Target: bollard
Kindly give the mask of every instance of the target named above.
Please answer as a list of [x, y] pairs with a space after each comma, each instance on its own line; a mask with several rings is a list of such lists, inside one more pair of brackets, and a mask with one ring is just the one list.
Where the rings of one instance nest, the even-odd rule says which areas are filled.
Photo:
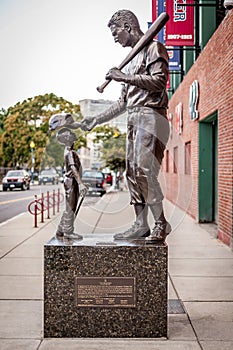
[[41, 196], [41, 223], [44, 223], [44, 193], [42, 193]]
[[59, 214], [60, 197], [60, 189], [58, 189], [57, 198], [57, 211]]
[[47, 191], [47, 219], [50, 219], [50, 204], [49, 199], [50, 195], [49, 197], [49, 191]]
[[33, 201], [28, 204], [28, 212], [33, 215], [34, 215], [34, 227], [37, 228], [38, 226], [38, 220], [37, 216], [41, 213], [41, 223], [44, 223], [44, 212], [47, 208], [47, 219], [50, 219], [50, 209], [52, 206], [53, 214], [54, 216], [56, 213], [56, 207], [58, 213], [60, 209], [60, 204], [64, 199], [64, 197], [62, 193], [61, 195], [59, 188], [57, 194], [54, 189], [53, 192], [50, 196], [50, 194], [48, 190], [45, 198], [44, 193], [41, 193], [41, 198], [38, 198], [36, 194], [35, 197], [34, 201]]
[[37, 195], [35, 195], [35, 208], [34, 223], [34, 227], [37, 228], [38, 227], [37, 224], [37, 210], [38, 212], [37, 208], [38, 210], [37, 205]]
[[52, 196], [53, 210], [53, 215], [55, 215], [55, 190], [53, 190]]

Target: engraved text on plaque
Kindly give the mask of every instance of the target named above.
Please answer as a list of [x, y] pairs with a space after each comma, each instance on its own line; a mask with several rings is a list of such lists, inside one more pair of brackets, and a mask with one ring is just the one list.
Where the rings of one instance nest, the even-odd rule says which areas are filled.
[[136, 307], [136, 299], [135, 292], [136, 294], [135, 277], [76, 277], [75, 284], [76, 282], [76, 305], [80, 307]]

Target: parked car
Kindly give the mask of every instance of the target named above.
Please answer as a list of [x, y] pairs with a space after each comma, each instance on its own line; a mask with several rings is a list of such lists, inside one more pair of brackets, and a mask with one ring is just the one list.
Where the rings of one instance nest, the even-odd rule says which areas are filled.
[[55, 169], [51, 168], [52, 169], [48, 169], [42, 170], [40, 174], [38, 179], [39, 181], [39, 185], [44, 184], [50, 183], [53, 184], [58, 184], [59, 180], [59, 175], [56, 171]]
[[112, 186], [113, 180], [113, 175], [112, 177], [111, 173], [106, 173], [105, 176], [106, 183]]
[[12, 190], [16, 188], [20, 188], [22, 190], [29, 190], [30, 188], [30, 183], [31, 179], [29, 174], [27, 171], [23, 170], [9, 170], [6, 175], [3, 179], [2, 181], [2, 185], [3, 191]]
[[82, 179], [84, 183], [89, 185], [88, 194], [98, 194], [101, 196], [105, 194], [106, 192], [105, 185], [106, 187], [105, 179], [105, 175], [101, 171], [93, 170], [84, 170], [83, 172]]

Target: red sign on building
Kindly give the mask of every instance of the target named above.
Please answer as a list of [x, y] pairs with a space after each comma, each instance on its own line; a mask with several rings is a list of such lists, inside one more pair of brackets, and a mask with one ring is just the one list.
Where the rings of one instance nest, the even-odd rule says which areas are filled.
[[187, 4], [192, 4], [194, 0], [166, 0], [166, 12], [169, 14], [170, 18], [166, 26], [166, 45], [171, 46], [194, 46], [194, 6], [184, 6]]

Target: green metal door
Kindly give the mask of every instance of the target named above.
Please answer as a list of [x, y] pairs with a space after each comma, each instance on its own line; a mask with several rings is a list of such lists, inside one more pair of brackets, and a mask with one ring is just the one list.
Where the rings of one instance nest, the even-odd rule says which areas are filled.
[[215, 113], [199, 123], [199, 178], [198, 185], [199, 207], [199, 222], [217, 222], [218, 204], [218, 190], [217, 186], [218, 180], [218, 142], [217, 144], [218, 136], [217, 113]]
[[217, 223], [218, 223], [218, 128], [217, 117], [213, 125], [214, 131], [213, 129], [214, 135], [214, 153], [215, 151], [214, 158], [214, 222]]

